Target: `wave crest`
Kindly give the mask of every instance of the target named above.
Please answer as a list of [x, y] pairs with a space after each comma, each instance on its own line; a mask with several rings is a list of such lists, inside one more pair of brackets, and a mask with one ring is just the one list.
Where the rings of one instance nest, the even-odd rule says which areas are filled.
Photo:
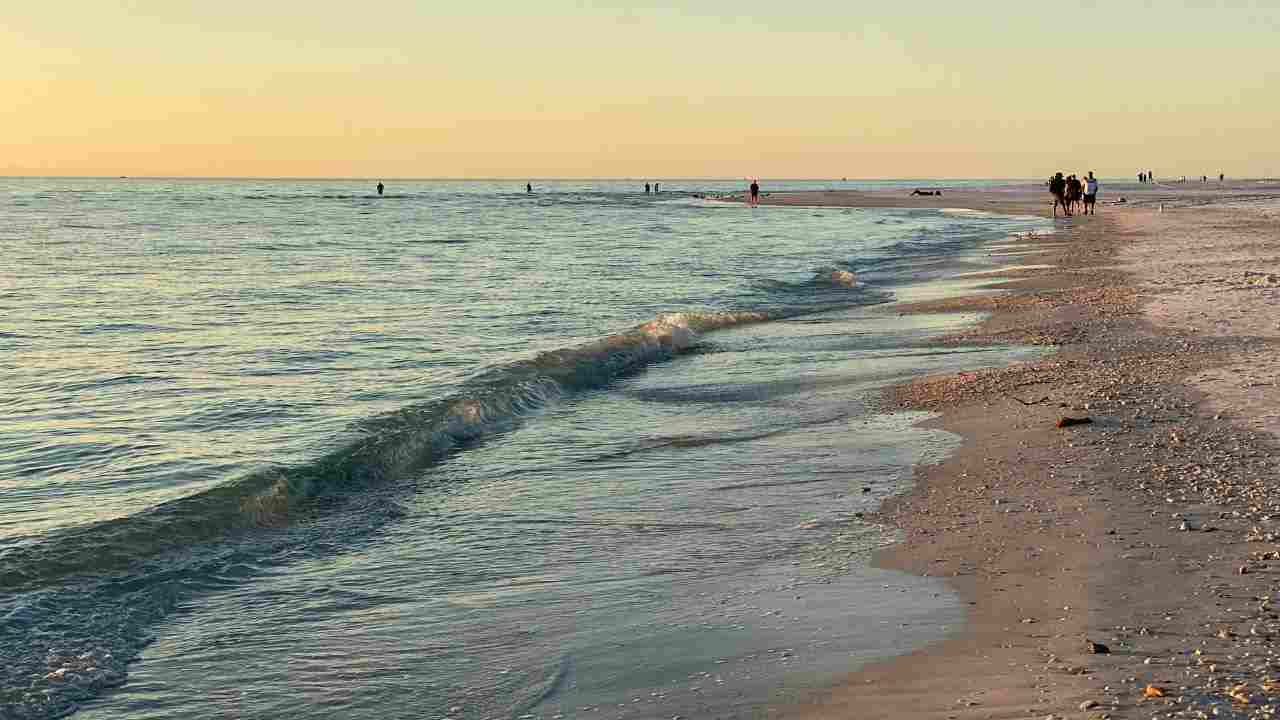
[[665, 313], [632, 328], [581, 345], [541, 353], [529, 359], [491, 368], [466, 381], [452, 397], [375, 418], [361, 425], [359, 439], [301, 466], [264, 468], [196, 494], [162, 504], [133, 515], [66, 530], [34, 544], [13, 547], [1, 554], [0, 587], [6, 590], [30, 589], [64, 577], [120, 571], [147, 558], [247, 529], [286, 527], [318, 498], [404, 478], [442, 459], [453, 449], [512, 427], [527, 415], [554, 402], [565, 394], [593, 388], [691, 348], [703, 333], [771, 319], [769, 312], [715, 312], [707, 313]]

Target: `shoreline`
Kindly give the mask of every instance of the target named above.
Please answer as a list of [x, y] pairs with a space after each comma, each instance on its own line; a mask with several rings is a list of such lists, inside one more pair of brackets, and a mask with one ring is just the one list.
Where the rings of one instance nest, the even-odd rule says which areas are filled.
[[[1124, 208], [1102, 206], [1102, 216], [1072, 219], [1070, 227], [1040, 239], [1042, 252], [1018, 256], [1016, 263], [1054, 266], [1021, 270], [996, 286], [1010, 292], [891, 307], [896, 312], [990, 312], [986, 321], [949, 339], [953, 342], [1033, 344], [1057, 348], [1040, 360], [971, 373], [923, 378], [890, 391], [897, 407], [941, 413], [924, 425], [960, 434], [962, 446], [939, 465], [919, 467], [914, 489], [885, 503], [875, 519], [901, 531], [903, 540], [876, 553], [872, 565], [946, 580], [970, 610], [963, 629], [922, 649], [857, 669], [840, 686], [802, 705], [776, 708], [782, 716], [883, 718], [1146, 717], [1272, 717], [1280, 708], [1280, 601], [1275, 579], [1280, 573], [1280, 489], [1267, 480], [1279, 443], [1186, 380], [1230, 361], [1280, 347], [1280, 338], [1180, 331], [1153, 314], [1150, 284], [1161, 281], [1133, 264], [1159, 258], [1166, 233], [1151, 228], [1186, 225], [1207, 213], [1211, 227], [1229, 227], [1234, 219], [1254, 231], [1240, 243], [1280, 250], [1275, 224], [1258, 223], [1227, 194], [1206, 210], [1199, 196], [1168, 212], [1143, 208], [1165, 200], [1142, 198]], [[1001, 203], [1016, 214], [1046, 214], [1048, 203], [1026, 196]], [[1092, 424], [1060, 429], [1054, 425], [1063, 416], [1092, 418]], [[1086, 639], [1109, 646], [1109, 654], [1091, 654]], [[771, 204], [800, 204], [792, 194]]]
[[[762, 191], [759, 206], [870, 208], [895, 209], [964, 210], [1009, 215], [1031, 215], [1054, 218], [1053, 205], [1046, 187], [1029, 180], [1026, 184], [946, 189], [938, 196], [911, 196], [905, 188], [897, 189]], [[1252, 201], [1280, 197], [1280, 184], [1256, 180], [1235, 180], [1218, 184], [1113, 182], [1109, 180], [1101, 188], [1098, 208], [1104, 215], [1111, 211], [1140, 207], [1158, 208], [1163, 204], [1171, 209], [1219, 204], [1225, 201]], [[746, 195], [741, 192], [703, 199], [729, 204], [746, 204]]]

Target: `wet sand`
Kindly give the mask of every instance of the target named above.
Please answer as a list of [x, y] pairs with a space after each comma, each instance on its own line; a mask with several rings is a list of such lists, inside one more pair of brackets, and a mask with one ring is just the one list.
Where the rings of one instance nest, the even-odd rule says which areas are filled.
[[[991, 249], [1000, 264], [1054, 266], [1013, 268], [995, 285], [1009, 292], [887, 308], [890, 312], [987, 311], [987, 321], [947, 341], [959, 344], [1018, 343], [1051, 346], [1056, 351], [1035, 362], [973, 373], [925, 378], [894, 391], [890, 403], [940, 413], [930, 424], [962, 435], [964, 446], [942, 464], [920, 468], [916, 489], [882, 507], [879, 520], [900, 530], [902, 541], [877, 554], [876, 565], [946, 579], [970, 607], [966, 628], [917, 652], [860, 668], [840, 686], [804, 705], [773, 709], [783, 716], [814, 718], [1030, 718], [1273, 717], [1280, 713], [1280, 395], [1277, 354], [1280, 349], [1280, 192], [1243, 183], [1219, 188], [1148, 188], [1130, 191], [1125, 206], [1101, 205], [1098, 215], [1064, 220], [1057, 236], [1029, 236]], [[945, 206], [1047, 216], [1051, 207], [1040, 190], [944, 194]], [[765, 198], [771, 203], [914, 207], [940, 198], [914, 198], [908, 206], [883, 193], [796, 193]], [[1063, 417], [1091, 419], [1091, 423], [1058, 428]], [[1106, 654], [1091, 652], [1090, 641], [1106, 645]]]

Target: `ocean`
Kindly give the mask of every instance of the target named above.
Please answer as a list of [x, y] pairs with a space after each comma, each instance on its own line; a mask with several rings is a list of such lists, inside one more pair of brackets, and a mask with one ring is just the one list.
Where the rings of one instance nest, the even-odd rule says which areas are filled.
[[[869, 554], [894, 536], [860, 516], [909, 486], [914, 465], [943, 457], [958, 439], [914, 425], [924, 416], [882, 407], [883, 389], [921, 374], [999, 365], [1030, 355], [1029, 348], [944, 346], [934, 340], [975, 317], [895, 314], [891, 303], [974, 290], [993, 276], [965, 275], [1001, 264], [988, 247], [1020, 232], [1047, 230], [1048, 221], [952, 211], [777, 207], [749, 208], [695, 196], [743, 189], [741, 182], [663, 181], [661, 195], [645, 195], [642, 181], [524, 182], [390, 181], [380, 198], [369, 181], [0, 178], [0, 718], [589, 718], [764, 717], [829, 685], [860, 663], [917, 649], [963, 620], [963, 610], [941, 582], [868, 567]], [[765, 182], [764, 190], [914, 186], [901, 183]]]

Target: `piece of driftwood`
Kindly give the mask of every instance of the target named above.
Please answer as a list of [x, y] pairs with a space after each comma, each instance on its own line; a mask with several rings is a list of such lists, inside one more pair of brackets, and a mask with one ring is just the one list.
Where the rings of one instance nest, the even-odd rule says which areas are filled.
[[1056, 425], [1058, 428], [1062, 428], [1077, 425], [1092, 424], [1092, 419], [1088, 417], [1080, 418], [1074, 418], [1063, 416], [1058, 420]]

